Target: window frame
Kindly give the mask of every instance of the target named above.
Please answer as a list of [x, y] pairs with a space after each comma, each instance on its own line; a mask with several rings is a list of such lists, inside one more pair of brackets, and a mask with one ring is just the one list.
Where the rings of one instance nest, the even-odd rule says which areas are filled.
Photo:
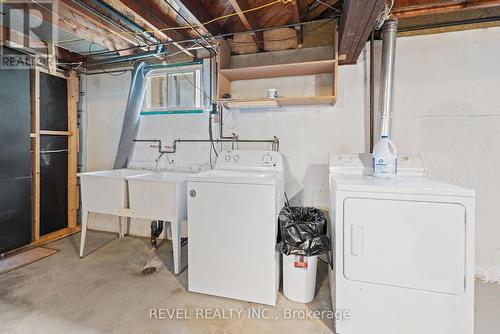
[[[201, 61], [200, 63], [195, 63], [172, 65], [160, 65], [150, 71], [146, 76], [146, 84], [145, 93], [141, 109], [141, 115], [154, 114], [176, 114], [199, 113], [203, 113], [204, 105], [203, 93], [199, 90], [203, 87], [203, 69]], [[200, 88], [200, 89], [193, 86], [193, 92], [194, 102], [192, 106], [187, 106], [179, 107], [171, 106], [170, 92], [173, 82], [172, 77], [177, 76], [183, 76], [183, 73], [193, 73], [194, 81], [194, 85]], [[151, 82], [153, 77], [164, 77], [165, 81], [163, 105], [162, 107], [147, 107], [151, 105]]]

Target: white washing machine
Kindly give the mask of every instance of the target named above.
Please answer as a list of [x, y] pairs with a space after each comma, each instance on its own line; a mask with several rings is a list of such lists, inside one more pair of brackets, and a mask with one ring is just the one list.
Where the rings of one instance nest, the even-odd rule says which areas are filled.
[[233, 150], [220, 153], [214, 169], [188, 177], [188, 287], [189, 291], [271, 305], [275, 305], [279, 286], [279, 254], [275, 250], [277, 231], [277, 219], [280, 211], [284, 204], [284, 187], [283, 164], [281, 156], [278, 152]]
[[330, 237], [336, 242], [333, 251], [334, 266], [330, 273], [330, 284], [332, 292], [332, 303], [335, 310], [348, 311], [347, 316], [335, 322], [336, 333], [347, 334], [472, 334], [474, 323], [474, 212], [475, 191], [457, 187], [426, 178], [424, 166], [419, 156], [398, 156], [398, 177], [394, 179], [380, 179], [371, 176], [371, 155], [350, 155], [334, 155], [330, 156], [331, 220]]

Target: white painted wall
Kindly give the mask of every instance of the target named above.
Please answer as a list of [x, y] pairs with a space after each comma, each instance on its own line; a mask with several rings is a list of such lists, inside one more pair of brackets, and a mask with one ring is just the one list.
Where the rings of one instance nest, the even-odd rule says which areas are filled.
[[[294, 107], [264, 110], [231, 111], [224, 114], [225, 122], [225, 136], [235, 132], [243, 139], [272, 139], [275, 134], [280, 140], [280, 151], [285, 158], [287, 192], [292, 202], [328, 208], [328, 152], [355, 152], [364, 150], [365, 141], [364, 132], [364, 117], [366, 101], [364, 81], [365, 73], [365, 62], [361, 61], [358, 65], [340, 68], [340, 84], [338, 101], [334, 107]], [[106, 74], [90, 76], [88, 84], [89, 140], [88, 147], [89, 163], [88, 170], [111, 169], [116, 151], [131, 77], [112, 77]], [[162, 140], [164, 145], [170, 145], [176, 138], [193, 139], [208, 139], [208, 111], [200, 115], [154, 115], [142, 116], [137, 138], [146, 139], [156, 138]], [[160, 161], [159, 168], [168, 170], [197, 171], [209, 169], [209, 144], [179, 144], [177, 153], [168, 155]], [[137, 143], [130, 167], [154, 169], [158, 152], [147, 143]], [[118, 221], [116, 217], [90, 214], [89, 224], [91, 228], [109, 231], [118, 231]], [[134, 220], [131, 225], [131, 234], [149, 236], [149, 222], [141, 220]], [[306, 78], [288, 78], [287, 81], [295, 81], [305, 87], [303, 81], [308, 80], [311, 86], [322, 87], [315, 80], [324, 80], [321, 76], [317, 77], [311, 76]], [[240, 144], [239, 149], [271, 149], [271, 144]], [[257, 81], [252, 84], [253, 89], [262, 89], [262, 82]], [[215, 126], [214, 136], [218, 134], [218, 126]], [[229, 149], [231, 145], [225, 145], [223, 149]]]
[[466, 187], [476, 189], [476, 272], [488, 280], [500, 280], [500, 220], [499, 216], [500, 204], [500, 178], [497, 174], [497, 167], [500, 163], [499, 147], [500, 143], [500, 28], [493, 28], [424, 36], [398, 38], [395, 73], [393, 138], [400, 152], [421, 152], [428, 169], [430, 177]]
[[[476, 239], [476, 262], [478, 274], [490, 280], [500, 279], [500, 225], [498, 221], [500, 178], [493, 174], [500, 161], [500, 156], [496, 153], [500, 139], [500, 102], [498, 95], [500, 84], [500, 28], [485, 29], [424, 36], [398, 38], [397, 50], [393, 137], [400, 152], [420, 152], [423, 156], [431, 177], [477, 190]], [[362, 152], [366, 148], [367, 76], [366, 62], [363, 54], [357, 65], [340, 67], [339, 99], [335, 107], [295, 107], [254, 111], [234, 111], [226, 115], [226, 135], [235, 132], [242, 138], [271, 138], [274, 134], [281, 139], [280, 151], [286, 160], [286, 188], [295, 203], [324, 207], [328, 207], [328, 153]], [[129, 80], [123, 77], [116, 78], [103, 75], [89, 77], [88, 89], [89, 131], [89, 170], [111, 168], [118, 142], [122, 116], [128, 92]], [[142, 118], [139, 133], [140, 138], [161, 138], [166, 144], [177, 138], [208, 138], [206, 115], [146, 116]], [[164, 169], [193, 170], [206, 169], [209, 149], [207, 145], [184, 144], [176, 155], [162, 161], [160, 165]], [[156, 154], [154, 149], [144, 146], [136, 148], [132, 164], [136, 167], [152, 167]], [[95, 229], [117, 229], [117, 224], [111, 217], [91, 220]], [[148, 235], [148, 223], [144, 221], [133, 224], [132, 234]], [[270, 148], [265, 145], [241, 146], [239, 148]]]
[[131, 77], [131, 72], [118, 76], [114, 76], [109, 74], [91, 75], [87, 76], [86, 98], [87, 102], [87, 170], [91, 171], [107, 169], [112, 169], [114, 162], [122, 128], [124, 113], [126, 107]]
[[[240, 139], [271, 139], [276, 135], [280, 141], [280, 150], [286, 162], [286, 189], [289, 196], [297, 203], [328, 208], [328, 152], [338, 152], [364, 151], [364, 132], [365, 88], [363, 84], [364, 72], [364, 61], [355, 66], [342, 67], [340, 71], [340, 89], [338, 101], [334, 107], [317, 106], [259, 109], [246, 109], [226, 111], [224, 115], [224, 135], [228, 136], [233, 132], [238, 134]], [[168, 115], [142, 116], [138, 138], [159, 138], [167, 145], [177, 138], [208, 139], [208, 113], [201, 115]], [[167, 156], [159, 165], [167, 169], [199, 171], [208, 168], [210, 146], [206, 144], [182, 144], [178, 145], [178, 153]], [[149, 144], [136, 144], [136, 149], [130, 166], [152, 168], [157, 154], [154, 148], [148, 148]], [[308, 76], [306, 77], [290, 77], [286, 79], [288, 87], [299, 86], [301, 90], [308, 86], [323, 87], [315, 81], [324, 81], [323, 76]], [[247, 91], [258, 90], [265, 96], [269, 83], [265, 83], [266, 79], [249, 81], [246, 86]], [[239, 149], [271, 149], [271, 144], [246, 144], [239, 144]], [[231, 145], [227, 144], [222, 148], [229, 149]], [[213, 133], [218, 134], [218, 127]]]

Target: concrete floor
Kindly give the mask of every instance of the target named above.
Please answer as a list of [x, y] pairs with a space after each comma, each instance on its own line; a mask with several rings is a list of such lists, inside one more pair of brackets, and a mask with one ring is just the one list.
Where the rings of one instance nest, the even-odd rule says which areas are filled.
[[[140, 275], [140, 264], [151, 256], [147, 239], [128, 237], [119, 241], [113, 234], [90, 231], [88, 235], [87, 256], [83, 259], [78, 259], [79, 234], [52, 243], [46, 247], [60, 249], [59, 253], [4, 275], [0, 277], [0, 333], [205, 333], [333, 333], [333, 320], [291, 320], [283, 319], [284, 310], [330, 310], [331, 306], [326, 264], [319, 263], [317, 295], [313, 303], [306, 305], [294, 303], [279, 294], [277, 307], [271, 308], [255, 304], [187, 292], [187, 270], [177, 277], [172, 274], [171, 246], [169, 242], [162, 243], [158, 252], [164, 265], [160, 271], [150, 276]], [[490, 334], [500, 332], [500, 285], [477, 282], [476, 287], [476, 334]], [[235, 310], [232, 319], [196, 319], [195, 313], [197, 309], [203, 310], [208, 308], [207, 312], [225, 309], [228, 317], [231, 309], [243, 311], [239, 320]], [[166, 319], [150, 319], [151, 309], [180, 309], [175, 319], [169, 321], [167, 312], [163, 314]], [[248, 310], [258, 310], [273, 319], [258, 320], [248, 317]], [[204, 314], [209, 318], [212, 314]]]

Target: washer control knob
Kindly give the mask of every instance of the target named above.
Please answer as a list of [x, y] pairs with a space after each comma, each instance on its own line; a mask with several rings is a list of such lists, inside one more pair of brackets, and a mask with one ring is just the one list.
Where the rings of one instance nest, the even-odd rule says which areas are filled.
[[263, 157], [263, 162], [266, 163], [271, 163], [272, 161], [272, 156], [269, 154], [265, 154]]
[[189, 194], [191, 198], [192, 196], [192, 198], [196, 197], [196, 191], [194, 190], [190, 190]]
[[231, 156], [229, 154], [225, 156], [225, 161], [230, 161], [231, 160]]
[[239, 155], [235, 155], [233, 158], [235, 162], [238, 162], [240, 160], [240, 156]]

